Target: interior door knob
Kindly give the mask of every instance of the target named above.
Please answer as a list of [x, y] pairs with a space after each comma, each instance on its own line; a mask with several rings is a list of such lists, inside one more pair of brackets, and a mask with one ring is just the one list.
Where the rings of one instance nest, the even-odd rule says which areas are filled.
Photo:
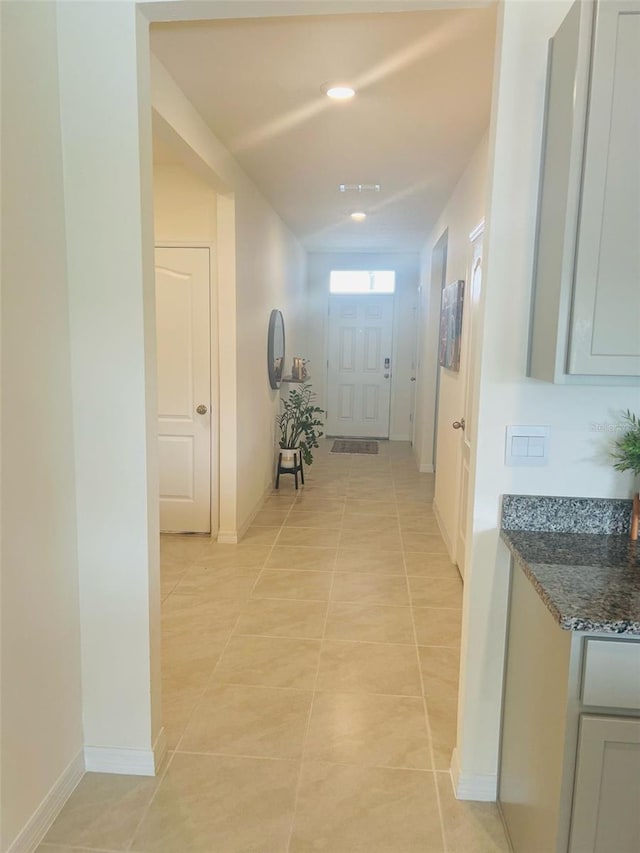
[[413, 377], [410, 377], [410, 381], [413, 382], [417, 381], [415, 376], [411, 376]]
[[460, 429], [464, 430], [465, 428], [465, 420], [463, 417], [462, 419], [458, 421], [454, 421], [452, 425], [454, 429]]
[[196, 411], [197, 413], [201, 415], [205, 415], [207, 413], [208, 409], [206, 405], [202, 404], [201, 404], [197, 406]]

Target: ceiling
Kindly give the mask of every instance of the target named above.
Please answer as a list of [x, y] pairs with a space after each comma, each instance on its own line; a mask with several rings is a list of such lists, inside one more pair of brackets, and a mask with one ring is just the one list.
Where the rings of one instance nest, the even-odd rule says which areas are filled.
[[[496, 10], [491, 7], [420, 12], [251, 19], [152, 25], [152, 49], [217, 136], [225, 144], [306, 248], [313, 251], [419, 251], [489, 122]], [[348, 81], [357, 91], [356, 97], [347, 102], [332, 102], [321, 93], [323, 83]], [[380, 192], [338, 191], [342, 184], [381, 184]], [[348, 215], [356, 209], [368, 212], [365, 222], [353, 222]], [[163, 147], [155, 153], [165, 163], [172, 153]]]

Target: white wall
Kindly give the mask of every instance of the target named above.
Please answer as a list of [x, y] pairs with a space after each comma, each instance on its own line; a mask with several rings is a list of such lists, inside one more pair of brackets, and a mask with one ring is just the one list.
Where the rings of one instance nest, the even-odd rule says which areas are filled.
[[71, 785], [82, 767], [82, 741], [79, 613], [70, 357], [67, 303], [64, 210], [57, 69], [55, 4], [2, 3], [2, 19], [2, 449], [2, 708], [1, 777], [2, 851], [7, 849], [72, 762], [76, 762], [67, 778]]
[[[547, 43], [572, 4], [557, 2], [509, 2], [501, 8], [501, 31], [497, 51], [497, 74], [491, 132], [491, 158], [484, 272], [484, 325], [481, 344], [481, 374], [478, 411], [472, 419], [477, 451], [471, 474], [473, 536], [469, 541], [465, 582], [461, 688], [457, 755], [462, 783], [495, 794], [506, 608], [508, 560], [498, 534], [500, 496], [505, 493], [629, 497], [632, 489], [631, 477], [615, 473], [607, 456], [609, 436], [593, 429], [593, 424], [615, 422], [622, 408], [640, 409], [640, 392], [637, 388], [557, 386], [525, 378], [525, 372], [545, 83]], [[539, 468], [507, 468], [504, 464], [504, 432], [507, 424], [547, 424], [551, 429], [549, 465]]]
[[[432, 280], [432, 266], [434, 247], [444, 232], [447, 231], [446, 283], [462, 279], [468, 284], [472, 254], [469, 235], [482, 219], [485, 212], [488, 157], [488, 133], [479, 143], [431, 233], [421, 257], [421, 299], [420, 304], [421, 348], [419, 402], [420, 419], [417, 425], [415, 450], [421, 470], [429, 470], [433, 463], [433, 433], [435, 417], [436, 374], [439, 370], [439, 396], [437, 434], [437, 450], [434, 504], [448, 547], [455, 545], [458, 524], [461, 432], [451, 429], [452, 422], [462, 417], [464, 409], [464, 374], [439, 367], [437, 358], [439, 326], [440, 294], [439, 281], [434, 288]], [[467, 343], [469, 310], [463, 311], [462, 366]]]
[[[277, 308], [283, 311], [286, 330], [286, 359], [300, 352], [304, 333], [306, 256], [302, 248], [255, 186], [209, 129], [162, 65], [154, 56], [152, 62], [154, 129], [180, 151], [187, 165], [204, 172], [218, 191], [218, 268], [220, 353], [221, 459], [221, 506], [220, 535], [231, 538], [243, 530], [273, 482], [274, 458], [274, 421], [279, 408], [279, 392], [271, 390], [268, 382], [266, 360], [267, 327], [271, 310]], [[234, 494], [233, 512], [223, 512], [223, 506]]]
[[151, 116], [146, 29], [133, 2], [113, 3], [59, 3], [58, 31], [73, 395], [73, 421], [78, 517], [85, 755], [90, 769], [151, 773], [162, 752], [159, 663], [159, 538], [157, 466], [157, 431], [151, 146]]
[[390, 438], [396, 440], [409, 440], [412, 435], [410, 416], [412, 397], [415, 392], [415, 383], [410, 381], [415, 372], [412, 368], [416, 349], [416, 319], [418, 275], [418, 256], [410, 253], [310, 253], [308, 261], [307, 296], [307, 330], [302, 351], [298, 354], [310, 359], [309, 369], [314, 389], [318, 396], [318, 405], [326, 409], [327, 393], [327, 367], [329, 280], [331, 270], [342, 269], [392, 269], [396, 271], [396, 290], [394, 302], [394, 315], [391, 400], [390, 407]]

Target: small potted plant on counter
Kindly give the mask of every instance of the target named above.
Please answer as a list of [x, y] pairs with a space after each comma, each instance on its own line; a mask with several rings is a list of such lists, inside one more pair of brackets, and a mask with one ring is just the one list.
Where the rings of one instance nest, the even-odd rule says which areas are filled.
[[[614, 448], [611, 455], [615, 461], [614, 468], [619, 471], [632, 471], [636, 478], [640, 476], [640, 419], [628, 409], [624, 414], [623, 418], [627, 425], [627, 429], [622, 436], [615, 441]], [[637, 541], [640, 525], [640, 495], [637, 491], [633, 499], [633, 508], [630, 538]]]
[[305, 464], [311, 465], [313, 460], [312, 448], [319, 447], [318, 440], [323, 434], [320, 429], [323, 425], [323, 421], [319, 416], [324, 415], [324, 410], [314, 404], [315, 396], [310, 383], [302, 383], [297, 387], [290, 390], [289, 397], [281, 399], [283, 410], [276, 420], [280, 431], [279, 445], [282, 453], [281, 467], [294, 467], [293, 455], [295, 450], [300, 450]]

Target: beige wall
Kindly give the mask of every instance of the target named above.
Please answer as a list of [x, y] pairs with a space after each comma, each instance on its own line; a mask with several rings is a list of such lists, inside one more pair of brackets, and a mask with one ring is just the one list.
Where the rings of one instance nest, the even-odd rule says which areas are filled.
[[283, 312], [286, 330], [286, 360], [301, 351], [305, 317], [306, 254], [294, 237], [245, 173], [212, 133], [155, 56], [152, 61], [154, 128], [177, 152], [187, 166], [205, 175], [218, 192], [217, 278], [219, 298], [220, 372], [220, 457], [221, 497], [233, 504], [233, 511], [224, 512], [221, 500], [220, 536], [231, 540], [245, 528], [273, 481], [275, 439], [274, 423], [279, 407], [279, 392], [271, 390], [268, 381], [266, 362], [267, 327], [271, 310], [276, 307]]
[[[437, 424], [437, 450], [434, 506], [452, 557], [457, 534], [462, 434], [452, 429], [451, 423], [464, 415], [464, 374], [439, 367], [437, 362], [440, 298], [440, 285], [432, 283], [432, 264], [434, 247], [443, 233], [447, 231], [446, 283], [461, 279], [469, 283], [472, 252], [469, 235], [484, 217], [488, 158], [488, 135], [484, 136], [474, 152], [465, 170], [432, 231], [421, 257], [420, 346], [419, 418], [416, 428], [415, 452], [421, 471], [430, 470], [433, 465], [433, 432], [435, 424], [436, 370], [439, 372], [439, 398]], [[467, 347], [469, 309], [463, 312], [462, 350]], [[460, 362], [464, 367], [464, 352]]]
[[[498, 535], [500, 496], [505, 493], [628, 497], [632, 490], [632, 478], [613, 471], [608, 454], [610, 435], [594, 430], [593, 425], [615, 422], [622, 408], [640, 409], [640, 389], [625, 387], [568, 387], [530, 380], [525, 375], [545, 86], [547, 44], [570, 7], [570, 0], [559, 2], [508, 2], [501, 7], [501, 31], [497, 51], [497, 74], [492, 118], [487, 226], [484, 244], [484, 325], [481, 344], [481, 374], [478, 410], [472, 418], [477, 456], [471, 472], [473, 535], [469, 540], [465, 581], [461, 685], [457, 760], [461, 787], [495, 794], [507, 593], [507, 557]], [[549, 464], [539, 468], [513, 468], [504, 465], [505, 427], [510, 424], [542, 424], [551, 426]]]
[[409, 253], [313, 253], [309, 254], [307, 285], [307, 331], [303, 349], [299, 354], [310, 359], [309, 369], [320, 407], [326, 408], [327, 392], [327, 359], [329, 283], [331, 269], [394, 269], [396, 273], [396, 292], [394, 302], [394, 324], [392, 366], [392, 381], [390, 411], [390, 438], [396, 440], [409, 440], [412, 435], [410, 415], [415, 383], [411, 382], [412, 370], [416, 349], [416, 313], [418, 293], [418, 255]]
[[155, 164], [153, 172], [154, 216], [154, 231], [156, 243], [166, 242], [215, 244], [217, 239], [217, 194], [202, 178], [183, 166], [170, 164]]
[[54, 785], [65, 775], [72, 785], [82, 767], [82, 742], [79, 609], [68, 304], [56, 38], [56, 12], [54, 4], [2, 3], [2, 25], [2, 425], [2, 705], [1, 778], [2, 850], [7, 850]]

